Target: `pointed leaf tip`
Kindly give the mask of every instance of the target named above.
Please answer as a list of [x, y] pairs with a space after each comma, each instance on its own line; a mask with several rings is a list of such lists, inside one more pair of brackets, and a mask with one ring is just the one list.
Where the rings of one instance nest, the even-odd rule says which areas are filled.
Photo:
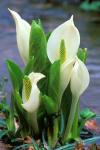
[[11, 14], [13, 11], [13, 9], [12, 11], [9, 7], [8, 10]]
[[74, 18], [73, 14], [70, 19], [72, 22], [73, 20], [73, 16]]
[[27, 63], [29, 59], [29, 40], [31, 27], [29, 23], [23, 19], [21, 17], [18, 13], [8, 8], [8, 9], [10, 12], [14, 20], [16, 27], [16, 35], [17, 43], [20, 55], [24, 63], [27, 64]]
[[14, 19], [15, 23], [18, 19], [21, 19], [20, 15], [16, 12], [8, 8], [9, 11]]
[[73, 15], [71, 16], [69, 21], [73, 24], [74, 24], [74, 19], [73, 21], [74, 16]]

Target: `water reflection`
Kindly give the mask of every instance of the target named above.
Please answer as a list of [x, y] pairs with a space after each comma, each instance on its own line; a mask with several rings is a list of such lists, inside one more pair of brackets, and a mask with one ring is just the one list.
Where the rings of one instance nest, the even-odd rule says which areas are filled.
[[[65, 5], [63, 8], [59, 7], [51, 7], [50, 5], [38, 4], [40, 5], [35, 4], [31, 4], [26, 0], [1, 0], [0, 3], [0, 76], [4, 75], [8, 76], [7, 70], [5, 64], [5, 60], [9, 58], [12, 59], [22, 66], [23, 66], [23, 64], [19, 56], [17, 49], [15, 33], [15, 26], [13, 21], [7, 9], [8, 7], [16, 11], [21, 14], [21, 16], [27, 20], [31, 23], [32, 18], [38, 18], [42, 19], [44, 27], [46, 31], [51, 30], [67, 19], [74, 13], [74, 17], [75, 23], [79, 29], [79, 30], [81, 34], [81, 47], [87, 47], [88, 49], [88, 59], [87, 64], [90, 74], [91, 78], [91, 82], [90, 85], [88, 89], [83, 96], [81, 102], [81, 106], [89, 106], [98, 113], [100, 113], [100, 15], [98, 14], [89, 13], [81, 11], [77, 6], [69, 6]], [[9, 93], [10, 92], [10, 88], [8, 88]]]

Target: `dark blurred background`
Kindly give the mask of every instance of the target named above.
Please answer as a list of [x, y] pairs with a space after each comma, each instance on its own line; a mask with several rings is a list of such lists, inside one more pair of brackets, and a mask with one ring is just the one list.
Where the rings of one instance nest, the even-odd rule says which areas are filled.
[[[80, 47], [84, 48], [85, 47], [89, 48], [88, 49], [88, 55], [87, 66], [89, 70], [91, 79], [91, 81], [88, 89], [84, 94], [81, 99], [81, 107], [88, 107], [88, 106], [98, 113], [99, 115], [100, 113], [100, 1], [92, 0], [82, 1], [84, 0], [0, 0], [0, 77], [5, 76], [9, 79], [8, 74], [5, 62], [6, 59], [11, 59], [23, 67], [23, 64], [21, 59], [20, 58], [17, 48], [15, 30], [15, 25], [13, 20], [8, 10], [6, 9], [8, 8], [12, 9], [16, 11], [25, 19], [29, 22], [31, 23], [32, 19], [36, 19], [40, 18], [41, 19], [46, 32], [53, 30], [56, 27], [60, 24], [69, 19], [72, 14], [74, 15], [74, 20], [75, 24], [79, 30], [80, 31], [81, 39], [81, 43]], [[10, 95], [11, 88], [10, 85], [10, 80], [7, 86], [8, 95]], [[10, 100], [9, 96], [8, 97]]]

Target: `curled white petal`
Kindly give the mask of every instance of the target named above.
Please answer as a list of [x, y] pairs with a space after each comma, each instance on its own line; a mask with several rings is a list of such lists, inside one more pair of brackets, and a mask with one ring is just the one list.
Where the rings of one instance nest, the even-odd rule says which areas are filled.
[[29, 77], [30, 80], [33, 84], [33, 81], [36, 85], [37, 83], [40, 79], [41, 79], [45, 77], [46, 76], [41, 73], [37, 73], [33, 72], [31, 73], [30, 73], [28, 77]]
[[31, 92], [28, 100], [26, 97], [26, 95], [24, 86], [23, 84], [22, 95], [23, 104], [22, 105], [26, 111], [31, 112], [33, 112], [37, 110], [39, 106], [39, 99], [40, 95], [39, 97], [40, 92], [38, 87], [37, 86], [37, 82], [43, 78], [46, 77], [41, 73], [39, 73], [31, 72], [28, 76], [31, 82], [32, 87]]
[[60, 76], [60, 96], [61, 98], [65, 90], [68, 85], [70, 80], [73, 67], [73, 65], [75, 61], [75, 59], [70, 60], [70, 59], [66, 61], [61, 65]]
[[20, 55], [25, 64], [26, 64], [29, 58], [29, 39], [31, 27], [29, 23], [20, 17], [20, 15], [16, 12], [12, 10], [8, 9], [13, 17], [16, 25], [16, 33], [17, 43]]
[[80, 97], [81, 94], [85, 91], [89, 84], [90, 79], [88, 70], [87, 69], [85, 65], [82, 61], [77, 58], [76, 62], [75, 63], [74, 67], [72, 71], [71, 78], [71, 83], [70, 81], [71, 85], [71, 89], [73, 96]]
[[31, 113], [37, 111], [38, 108], [40, 103], [40, 92], [36, 84], [34, 84], [33, 83], [32, 88], [29, 100], [22, 104], [23, 108], [28, 112]]
[[70, 19], [59, 26], [52, 32], [48, 40], [47, 47], [47, 53], [48, 57], [52, 64], [55, 60], [56, 60], [60, 58], [60, 46], [61, 40], [64, 40], [66, 49], [66, 54], [67, 58], [73, 58], [76, 54], [78, 50], [80, 42], [80, 35], [78, 30], [75, 26], [73, 20], [73, 15]]

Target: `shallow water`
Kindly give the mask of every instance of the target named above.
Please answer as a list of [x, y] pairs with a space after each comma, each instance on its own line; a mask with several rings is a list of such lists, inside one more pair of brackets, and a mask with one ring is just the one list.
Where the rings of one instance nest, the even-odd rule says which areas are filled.
[[[91, 79], [91, 81], [88, 89], [84, 94], [81, 99], [81, 107], [87, 107], [89, 106], [91, 108], [99, 114], [100, 114], [100, 14], [93, 13], [89, 12], [84, 12], [81, 10], [76, 6], [69, 6], [65, 5], [62, 7], [52, 7], [51, 5], [37, 4], [31, 4], [26, 0], [16, 0], [18, 1], [12, 0], [0, 0], [0, 76], [8, 76], [7, 69], [6, 70], [5, 60], [8, 59], [12, 59], [16, 62], [22, 66], [23, 66], [23, 64], [18, 53], [17, 49], [15, 33], [15, 26], [10, 14], [7, 9], [8, 7], [20, 13], [23, 18], [30, 22], [34, 18], [39, 18], [42, 20], [44, 27], [46, 31], [54, 29], [57, 26], [61, 23], [66, 20], [74, 13], [74, 17], [75, 23], [79, 30], [81, 35], [81, 47], [87, 47], [88, 49], [88, 57], [87, 66], [89, 70]], [[7, 88], [9, 94], [11, 90], [10, 86], [10, 82]]]

